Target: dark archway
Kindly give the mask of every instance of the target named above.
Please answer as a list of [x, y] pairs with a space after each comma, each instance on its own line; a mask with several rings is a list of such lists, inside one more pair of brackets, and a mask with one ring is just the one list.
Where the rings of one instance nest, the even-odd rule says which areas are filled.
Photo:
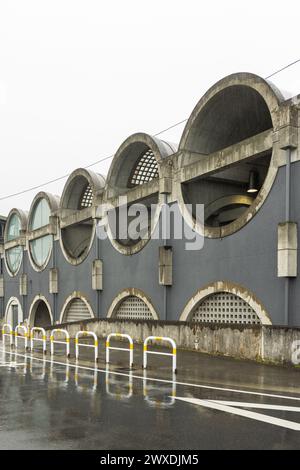
[[40, 299], [38, 300], [37, 300], [32, 309], [31, 320], [31, 325], [35, 327], [41, 327], [45, 328], [46, 327], [51, 326], [52, 323], [51, 314], [47, 305], [45, 301], [41, 299]]

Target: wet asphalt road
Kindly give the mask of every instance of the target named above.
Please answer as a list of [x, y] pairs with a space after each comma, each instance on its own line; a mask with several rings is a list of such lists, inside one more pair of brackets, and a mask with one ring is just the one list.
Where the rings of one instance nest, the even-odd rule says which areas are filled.
[[21, 351], [17, 354], [12, 353], [0, 343], [0, 449], [153, 449], [300, 449], [300, 370], [262, 365], [225, 358], [211, 357], [197, 353], [179, 351], [178, 356], [179, 369], [177, 378], [172, 377], [168, 362], [156, 355], [151, 361], [151, 367], [144, 376], [138, 360], [131, 375], [126, 365], [127, 357], [122, 353], [115, 352], [118, 365], [105, 370], [102, 353], [97, 371], [87, 358], [76, 368], [72, 358], [67, 366], [63, 355], [55, 356], [52, 364], [49, 357], [44, 360], [39, 352], [25, 354]]

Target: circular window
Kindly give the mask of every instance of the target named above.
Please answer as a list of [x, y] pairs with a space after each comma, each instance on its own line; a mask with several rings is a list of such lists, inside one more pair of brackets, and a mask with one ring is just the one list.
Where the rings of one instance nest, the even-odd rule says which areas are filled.
[[[52, 235], [47, 234], [31, 239], [29, 242], [29, 248], [30, 254], [35, 265], [39, 268], [44, 268], [48, 261], [51, 253], [53, 240]], [[51, 210], [49, 204], [45, 198], [38, 200], [35, 204], [31, 215], [29, 228], [33, 232], [48, 226], [49, 224], [49, 219], [51, 214]]]
[[16, 274], [18, 271], [21, 265], [22, 260], [23, 250], [21, 246], [17, 246], [6, 251], [6, 259], [9, 269], [10, 270], [12, 274]]
[[12, 275], [16, 275], [19, 270], [22, 262], [23, 252], [23, 248], [18, 244], [18, 240], [20, 236], [21, 226], [21, 219], [17, 213], [13, 212], [11, 216], [9, 217], [5, 233], [5, 243], [12, 242], [16, 242], [15, 246], [10, 247], [5, 250], [5, 258], [8, 269]]
[[182, 153], [180, 164], [183, 170], [183, 177], [180, 183], [179, 198], [182, 204], [189, 204], [192, 209], [192, 215], [195, 221], [197, 212], [196, 208], [197, 204], [204, 204], [204, 234], [212, 238], [225, 236], [233, 233], [249, 221], [262, 204], [272, 186], [277, 170], [273, 163], [277, 149], [273, 144], [273, 135], [277, 120], [276, 112], [281, 96], [274, 91], [266, 81], [250, 74], [237, 74], [220, 81], [206, 93], [197, 105], [188, 122], [184, 131], [180, 146]]

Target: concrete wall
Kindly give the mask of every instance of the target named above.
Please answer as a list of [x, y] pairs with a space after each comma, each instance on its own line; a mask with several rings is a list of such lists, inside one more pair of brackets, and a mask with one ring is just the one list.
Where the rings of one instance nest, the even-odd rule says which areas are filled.
[[194, 323], [180, 322], [145, 321], [126, 321], [108, 319], [104, 320], [84, 321], [80, 323], [69, 323], [62, 326], [69, 331], [71, 338], [75, 337], [77, 331], [82, 330], [95, 332], [99, 338], [104, 338], [111, 333], [128, 333], [136, 343], [141, 343], [149, 336], [165, 336], [174, 339], [179, 349], [196, 350], [200, 352], [215, 355], [222, 355], [242, 359], [277, 364], [292, 364], [293, 341], [300, 341], [300, 328], [294, 328], [267, 326], [262, 327], [257, 325], [253, 326], [230, 325], [207, 325]]

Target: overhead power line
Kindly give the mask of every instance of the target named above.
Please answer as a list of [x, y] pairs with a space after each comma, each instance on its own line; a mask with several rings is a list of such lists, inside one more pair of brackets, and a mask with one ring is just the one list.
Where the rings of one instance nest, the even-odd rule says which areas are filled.
[[[34, 186], [6, 196], [0, 197], [0, 201], [6, 200], [41, 188], [62, 180], [68, 178], [69, 174], [64, 175], [48, 181], [44, 183]], [[296, 60], [277, 70], [271, 74], [265, 77], [266, 80], [289, 68], [294, 65], [300, 62], [300, 58]], [[186, 122], [187, 122], [188, 118], [178, 122], [158, 132], [153, 136], [158, 136]], [[84, 168], [89, 168], [98, 164], [102, 162], [113, 158], [114, 154], [107, 156], [102, 158], [90, 164], [85, 166]]]

